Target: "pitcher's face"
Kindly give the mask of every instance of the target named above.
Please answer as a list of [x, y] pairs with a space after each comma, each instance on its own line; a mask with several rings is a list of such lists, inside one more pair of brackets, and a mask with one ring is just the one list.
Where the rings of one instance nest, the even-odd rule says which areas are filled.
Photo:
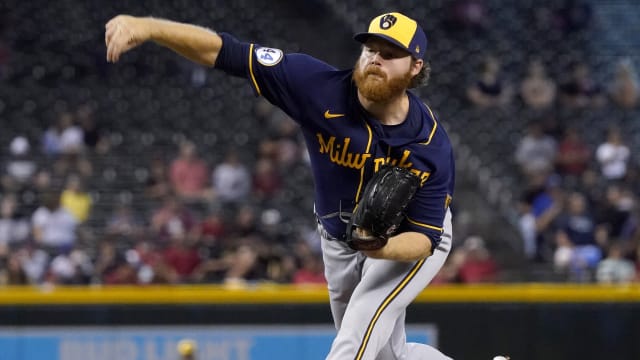
[[354, 72], [354, 79], [361, 94], [367, 99], [376, 102], [385, 102], [396, 96], [401, 95], [409, 86], [413, 77], [418, 74], [422, 66], [422, 60], [412, 61], [410, 54], [406, 51], [382, 39], [371, 37], [364, 45], [360, 56], [356, 64]]

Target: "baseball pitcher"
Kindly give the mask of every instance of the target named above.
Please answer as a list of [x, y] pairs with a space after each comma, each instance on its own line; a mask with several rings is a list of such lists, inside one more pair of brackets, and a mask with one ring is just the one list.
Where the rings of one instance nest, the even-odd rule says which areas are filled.
[[123, 54], [144, 42], [151, 41], [166, 47], [191, 60], [246, 79], [255, 92], [283, 110], [298, 123], [307, 143], [315, 185], [315, 211], [321, 240], [332, 313], [338, 331], [326, 360], [450, 359], [434, 348], [423, 344], [407, 343], [405, 335], [405, 309], [430, 282], [444, 263], [452, 244], [451, 214], [449, 208], [454, 188], [454, 157], [449, 139], [442, 125], [429, 107], [408, 89], [423, 85], [429, 76], [429, 65], [424, 61], [428, 38], [416, 21], [400, 13], [394, 12], [380, 15], [372, 20], [367, 31], [355, 35], [355, 39], [363, 45], [361, 53], [352, 70], [339, 70], [311, 56], [297, 53], [285, 54], [282, 50], [241, 41], [226, 33], [218, 33], [203, 27], [147, 17], [117, 16], [106, 23], [107, 61], [117, 62]]

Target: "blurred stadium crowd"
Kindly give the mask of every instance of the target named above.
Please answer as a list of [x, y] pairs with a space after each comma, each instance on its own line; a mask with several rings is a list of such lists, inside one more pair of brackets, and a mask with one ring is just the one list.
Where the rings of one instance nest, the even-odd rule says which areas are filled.
[[[350, 66], [359, 52], [349, 34], [365, 27], [369, 18], [385, 10], [401, 10], [421, 20], [430, 40], [431, 84], [419, 92], [436, 109], [456, 145], [461, 187], [484, 198], [482, 206], [473, 206], [462, 196], [454, 197], [453, 210], [459, 217], [455, 248], [436, 282], [540, 281], [635, 282], [640, 264], [640, 234], [638, 206], [638, 159], [633, 155], [639, 147], [637, 57], [629, 45], [632, 20], [640, 11], [633, 1], [600, 2], [583, 0], [545, 1], [453, 0], [415, 4], [409, 1], [281, 1], [277, 7], [258, 0], [197, 2], [170, 1], [159, 9], [151, 2], [108, 4], [67, 0], [56, 2], [7, 0], [0, 7], [0, 284], [105, 284], [274, 282], [278, 283], [324, 283], [319, 241], [314, 229], [312, 187], [305, 149], [293, 120], [252, 94], [249, 85], [184, 61], [165, 50], [147, 45], [127, 55], [122, 64], [106, 66], [101, 28], [108, 18], [118, 13], [147, 14], [201, 24], [288, 51], [304, 51], [342, 67]], [[489, 226], [468, 226], [480, 212], [492, 214]], [[338, 39], [334, 42], [319, 41], [318, 34]]]

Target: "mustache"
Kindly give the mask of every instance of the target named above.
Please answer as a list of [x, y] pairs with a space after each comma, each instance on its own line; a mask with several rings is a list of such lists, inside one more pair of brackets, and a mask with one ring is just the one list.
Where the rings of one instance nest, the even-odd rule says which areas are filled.
[[376, 75], [382, 77], [386, 79], [386, 75], [383, 71], [376, 67], [372, 65], [369, 65], [371, 66], [367, 66], [364, 70], [363, 73], [365, 76], [370, 75]]

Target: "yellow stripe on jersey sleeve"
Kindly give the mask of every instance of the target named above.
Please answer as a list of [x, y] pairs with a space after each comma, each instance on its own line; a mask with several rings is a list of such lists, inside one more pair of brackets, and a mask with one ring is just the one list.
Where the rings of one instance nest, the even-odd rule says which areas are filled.
[[427, 224], [421, 223], [417, 221], [410, 219], [412, 218], [407, 217], [407, 219], [410, 223], [423, 227], [441, 232], [443, 232], [443, 228]]
[[253, 69], [253, 64], [254, 48], [254, 44], [250, 44], [249, 55], [249, 68], [251, 79], [252, 82], [259, 96], [260, 94], [261, 96], [261, 91], [259, 86], [256, 80]]

